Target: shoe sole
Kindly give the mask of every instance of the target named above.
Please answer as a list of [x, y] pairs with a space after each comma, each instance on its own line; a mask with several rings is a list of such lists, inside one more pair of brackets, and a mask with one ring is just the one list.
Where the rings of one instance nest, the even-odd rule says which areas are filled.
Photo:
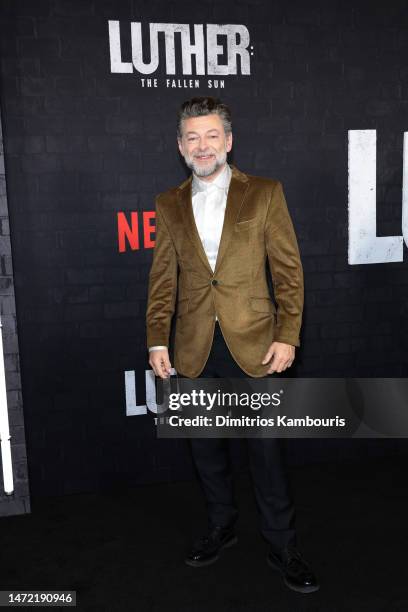
[[310, 586], [304, 587], [296, 586], [292, 584], [288, 581], [280, 567], [273, 563], [267, 556], [267, 562], [270, 567], [281, 574], [283, 577], [283, 581], [288, 588], [294, 591], [304, 593], [310, 593], [318, 591], [320, 587], [319, 585]]
[[[185, 559], [186, 564], [191, 567], [201, 567], [210, 565], [216, 562], [219, 558], [219, 553], [214, 557], [205, 561], [197, 561]], [[234, 536], [231, 540], [228, 541], [219, 548], [219, 551], [230, 547], [234, 545], [238, 542], [238, 537]]]

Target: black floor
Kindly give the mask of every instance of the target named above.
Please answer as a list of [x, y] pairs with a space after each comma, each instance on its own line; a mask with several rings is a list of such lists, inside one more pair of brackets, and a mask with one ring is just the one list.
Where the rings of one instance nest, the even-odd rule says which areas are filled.
[[0, 589], [77, 590], [77, 609], [103, 611], [130, 610], [140, 612], [268, 612], [273, 611], [346, 612], [407, 612], [408, 605], [407, 519], [408, 515], [407, 476], [408, 463], [406, 457], [371, 458], [344, 465], [332, 463], [290, 468], [297, 507], [297, 523], [300, 547], [320, 579], [321, 589], [315, 594], [303, 595], [290, 592], [265, 562], [266, 546], [257, 529], [257, 515], [249, 477], [243, 472], [237, 478], [237, 495], [240, 503], [239, 544], [225, 552], [217, 563], [206, 568], [194, 569], [183, 565], [183, 558], [192, 538], [198, 535], [205, 522], [201, 492], [195, 482], [143, 486], [136, 489], [109, 494], [86, 494], [32, 501], [32, 515], [0, 519], [1, 548]]

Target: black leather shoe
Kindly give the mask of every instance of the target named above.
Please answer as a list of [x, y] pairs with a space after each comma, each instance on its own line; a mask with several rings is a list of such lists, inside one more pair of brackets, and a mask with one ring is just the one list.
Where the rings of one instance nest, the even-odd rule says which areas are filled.
[[192, 550], [185, 560], [186, 564], [193, 567], [199, 567], [209, 565], [218, 560], [220, 550], [227, 548], [237, 543], [238, 539], [233, 528], [225, 528], [218, 526], [212, 528], [207, 536], [202, 537], [194, 543]]
[[315, 576], [308, 563], [306, 562], [297, 548], [293, 546], [289, 546], [283, 550], [280, 557], [270, 549], [267, 558], [268, 564], [273, 568], [278, 570], [283, 576], [284, 583], [291, 589], [298, 592], [307, 593], [313, 592], [319, 590], [319, 585]]

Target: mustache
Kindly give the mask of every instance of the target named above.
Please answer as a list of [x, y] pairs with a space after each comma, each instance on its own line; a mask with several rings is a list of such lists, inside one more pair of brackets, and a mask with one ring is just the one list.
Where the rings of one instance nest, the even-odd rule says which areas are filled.
[[216, 152], [214, 151], [207, 151], [205, 152], [198, 152], [193, 154], [193, 157], [205, 156], [210, 155], [216, 155]]

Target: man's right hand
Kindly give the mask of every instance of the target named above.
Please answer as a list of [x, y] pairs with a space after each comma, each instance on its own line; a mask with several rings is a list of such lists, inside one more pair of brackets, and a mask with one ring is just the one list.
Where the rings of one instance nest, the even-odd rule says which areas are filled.
[[170, 364], [168, 349], [158, 349], [150, 351], [149, 356], [149, 363], [153, 370], [156, 376], [163, 378], [167, 378], [170, 376], [171, 368], [171, 362]]

